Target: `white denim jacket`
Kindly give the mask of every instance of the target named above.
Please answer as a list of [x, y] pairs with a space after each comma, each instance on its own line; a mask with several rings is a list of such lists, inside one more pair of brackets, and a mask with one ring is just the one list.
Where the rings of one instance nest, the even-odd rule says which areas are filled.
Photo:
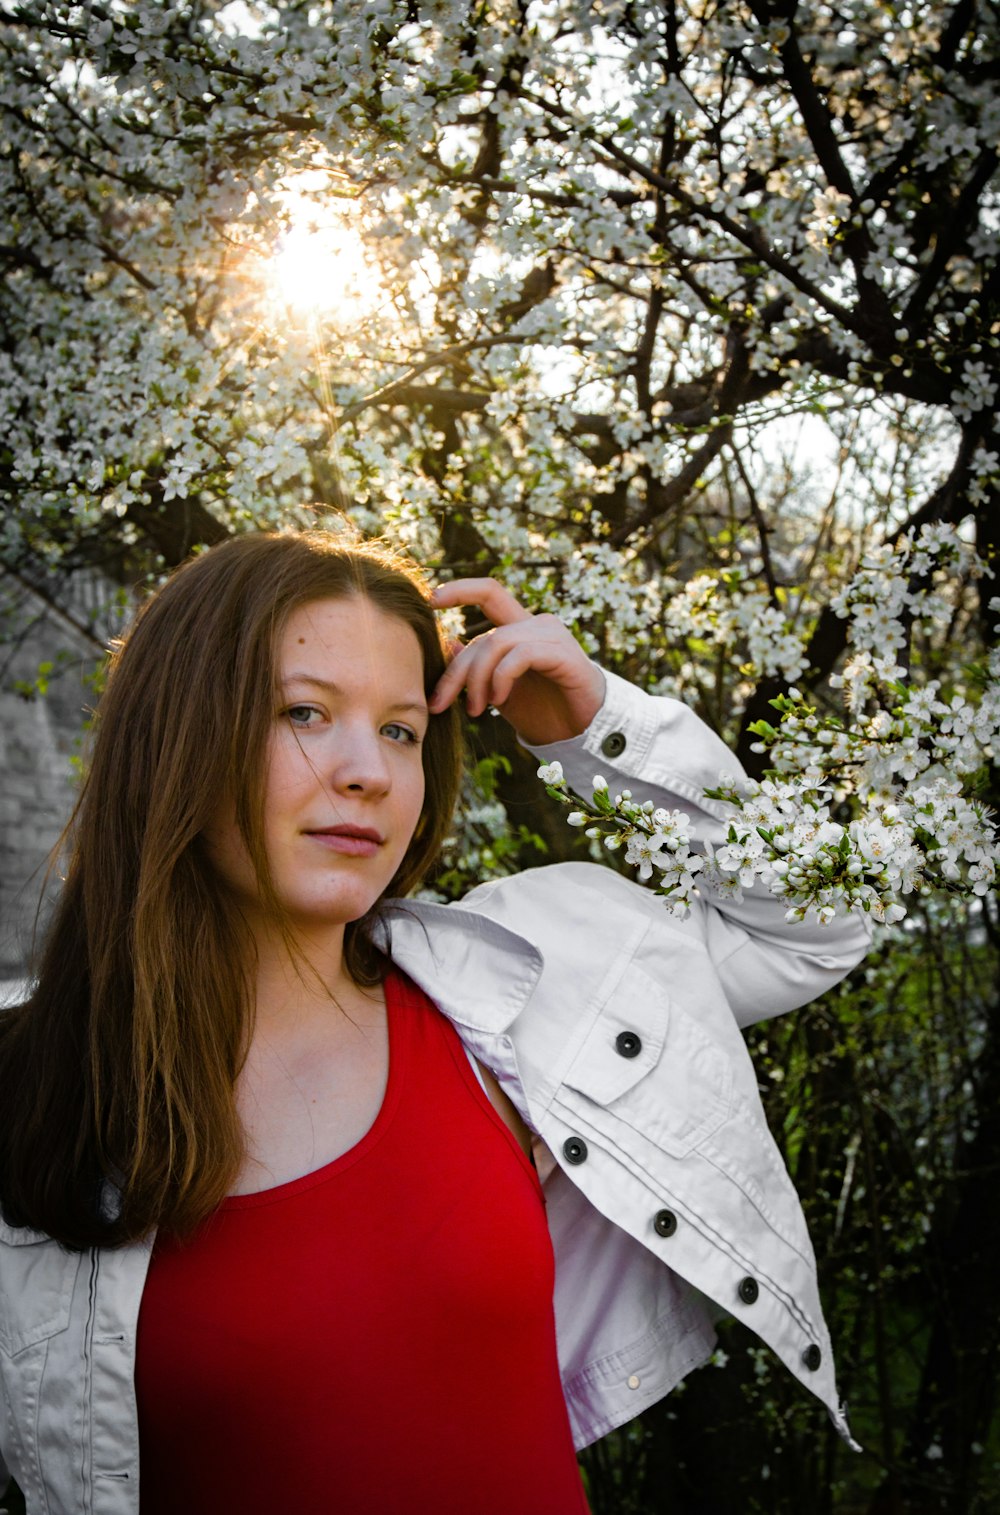
[[[801, 1005], [837, 982], [865, 954], [870, 933], [855, 916], [821, 926], [785, 922], [782, 902], [754, 890], [740, 902], [711, 900], [681, 921], [644, 887], [600, 866], [583, 863], [541, 868], [478, 887], [458, 906], [398, 901], [383, 912], [380, 930], [391, 955], [452, 1020], [469, 1051], [493, 1072], [553, 1160], [542, 1163], [556, 1262], [555, 1312], [563, 1383], [576, 1443], [583, 1447], [662, 1397], [711, 1353], [719, 1306], [749, 1325], [825, 1405], [841, 1434], [850, 1439], [836, 1392], [830, 1343], [819, 1301], [814, 1257], [799, 1204], [765, 1120], [740, 1027]], [[4, 1458], [26, 1496], [29, 1515], [139, 1515], [139, 1443], [133, 1379], [137, 1318], [153, 1239], [119, 1249], [68, 1253], [44, 1235], [0, 1224], [0, 1485]], [[645, 695], [610, 675], [604, 705], [582, 737], [535, 750], [545, 761], [561, 760], [571, 786], [588, 794], [595, 771], [641, 798], [689, 810], [701, 841], [721, 836], [721, 808], [701, 795], [739, 767], [729, 751], [683, 703]]]

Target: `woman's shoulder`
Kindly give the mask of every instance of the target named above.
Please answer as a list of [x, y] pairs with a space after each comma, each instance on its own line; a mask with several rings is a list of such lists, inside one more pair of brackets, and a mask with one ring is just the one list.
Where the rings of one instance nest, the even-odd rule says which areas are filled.
[[388, 902], [375, 925], [376, 944], [417, 982], [452, 1020], [476, 1031], [501, 1032], [514, 1021], [539, 989], [553, 990], [561, 1000], [571, 985], [580, 991], [621, 971], [638, 958], [663, 966], [704, 957], [704, 944], [689, 923], [674, 922], [661, 898], [599, 864], [568, 863], [544, 866], [485, 883], [452, 905], [416, 899]]
[[599, 863], [565, 862], [536, 867], [481, 883], [452, 904], [430, 903], [415, 899], [390, 903], [391, 931], [405, 918], [438, 944], [447, 938], [464, 939], [479, 951], [489, 943], [519, 942], [545, 956], [568, 953], [583, 963], [650, 934], [660, 942], [704, 946], [704, 929], [698, 908], [685, 919], [669, 911], [665, 900], [638, 883]]
[[475, 887], [457, 903], [457, 908], [496, 917], [513, 912], [530, 918], [564, 920], [568, 914], [582, 912], [585, 920], [593, 916], [592, 927], [606, 937], [609, 912], [662, 925], [686, 935], [697, 932], [697, 925], [690, 916], [685, 920], [670, 912], [665, 900], [650, 889], [607, 866], [590, 862], [564, 862], [541, 866], [492, 880]]
[[415, 898], [385, 902], [371, 928], [375, 945], [436, 997], [444, 983], [502, 982], [508, 1000], [527, 994], [542, 974], [576, 980], [595, 974], [604, 975], [612, 959], [629, 960], [637, 953], [657, 962], [703, 959], [706, 949], [702, 912], [696, 909], [685, 921], [670, 913], [665, 901], [647, 888], [600, 864], [571, 862], [541, 866], [483, 883], [452, 904]]

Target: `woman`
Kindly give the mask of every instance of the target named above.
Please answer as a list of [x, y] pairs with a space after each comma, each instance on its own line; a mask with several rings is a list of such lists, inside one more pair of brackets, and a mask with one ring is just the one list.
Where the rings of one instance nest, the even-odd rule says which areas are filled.
[[[686, 806], [703, 841], [719, 833], [719, 810], [701, 792], [736, 762], [686, 706], [646, 696], [595, 667], [554, 617], [533, 617], [492, 580], [460, 580], [428, 594], [415, 571], [379, 552], [316, 535], [248, 535], [194, 558], [147, 604], [113, 662], [73, 827], [70, 863], [31, 1002], [0, 1021], [0, 1448], [33, 1511], [130, 1512], [142, 1511], [265, 1508], [564, 1514], [586, 1510], [572, 1452], [664, 1395], [712, 1350], [705, 1295], [742, 1317], [824, 1401], [844, 1435], [805, 1223], [764, 1121], [738, 1026], [801, 1004], [838, 980], [865, 952], [867, 933], [853, 918], [824, 928], [785, 924], [782, 903], [766, 896], [702, 904], [682, 923], [638, 885], [588, 863], [546, 868], [481, 886], [456, 908], [403, 899], [427, 870], [448, 828], [459, 775], [458, 695], [473, 716], [495, 704], [527, 744], [585, 789], [595, 768], [658, 803]], [[433, 608], [477, 604], [496, 626], [446, 661]], [[530, 1160], [532, 1140], [544, 1174], [544, 1198]]]

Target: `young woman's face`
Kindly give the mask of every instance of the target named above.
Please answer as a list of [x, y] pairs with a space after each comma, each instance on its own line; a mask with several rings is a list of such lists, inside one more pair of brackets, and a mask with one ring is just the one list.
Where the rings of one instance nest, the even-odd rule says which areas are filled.
[[[294, 924], [309, 929], [357, 920], [371, 907], [397, 871], [420, 817], [425, 792], [421, 747], [428, 723], [421, 649], [414, 631], [403, 621], [381, 611], [362, 595], [314, 601], [291, 613], [276, 652], [281, 694], [268, 745], [265, 791], [265, 843], [275, 891]], [[228, 883], [251, 909], [258, 899], [254, 872], [231, 809], [205, 832], [211, 858]]]

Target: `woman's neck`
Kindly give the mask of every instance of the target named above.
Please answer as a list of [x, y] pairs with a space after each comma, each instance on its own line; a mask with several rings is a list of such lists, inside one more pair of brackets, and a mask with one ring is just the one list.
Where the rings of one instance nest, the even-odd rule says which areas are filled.
[[344, 966], [343, 925], [312, 932], [296, 931], [294, 941], [288, 941], [277, 931], [257, 931], [256, 936], [257, 953], [255, 1027], [265, 1031], [301, 1024], [317, 1015], [329, 1015], [331, 1007], [354, 999], [358, 992]]

